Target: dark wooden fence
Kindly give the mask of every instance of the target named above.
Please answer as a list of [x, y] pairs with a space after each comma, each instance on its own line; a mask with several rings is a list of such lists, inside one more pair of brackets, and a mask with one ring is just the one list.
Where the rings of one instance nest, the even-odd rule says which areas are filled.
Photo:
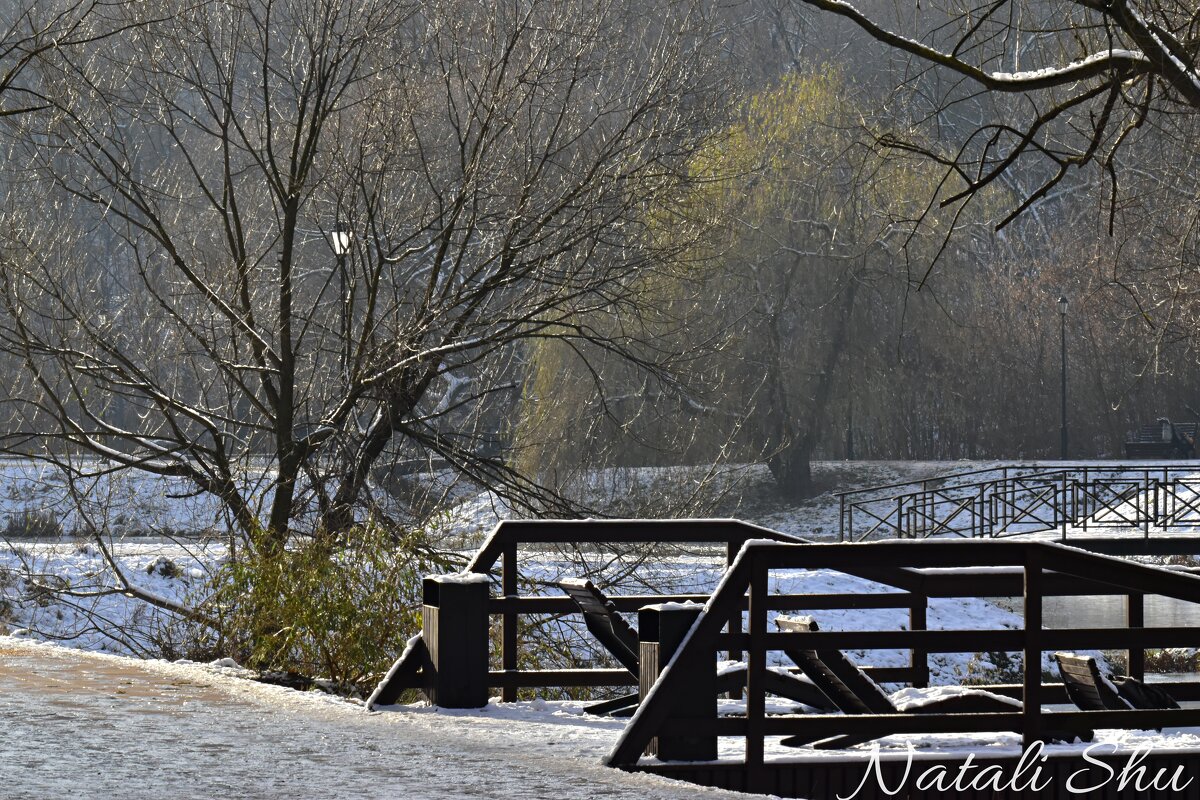
[[[667, 544], [714, 546], [723, 548], [727, 565], [732, 562], [746, 540], [761, 539], [797, 543], [802, 539], [736, 520], [521, 520], [500, 522], [468, 565], [467, 572], [492, 575], [499, 584], [499, 593], [488, 600], [488, 614], [500, 622], [500, 669], [488, 671], [488, 686], [501, 689], [503, 701], [514, 701], [520, 688], [637, 686], [636, 680], [625, 669], [524, 669], [520, 668], [519, 616], [526, 615], [570, 614], [578, 610], [567, 596], [520, 594], [519, 570], [522, 551], [547, 545], [616, 546]], [[406, 660], [418, 661], [422, 652], [414, 650], [404, 655], [372, 695], [369, 706], [393, 704], [403, 690], [425, 688], [416, 663], [402, 663]], [[707, 601], [708, 594], [642, 594], [611, 597], [618, 611], [634, 612], [646, 605], [661, 602]], [[735, 630], [740, 630], [740, 619], [732, 621]], [[889, 598], [879, 598], [882, 603], [892, 602]]]
[[[1047, 731], [1104, 728], [1144, 729], [1200, 725], [1200, 709], [1157, 711], [1043, 711], [1043, 705], [1066, 699], [1061, 684], [1043, 682], [1042, 653], [1060, 650], [1115, 649], [1130, 651], [1130, 672], [1140, 677], [1146, 647], [1200, 647], [1200, 628], [1143, 627], [1141, 599], [1151, 593], [1200, 604], [1200, 576], [1171, 569], [1153, 567], [1059, 545], [1002, 540], [928, 540], [816, 545], [749, 542], [741, 551], [697, 624], [681, 645], [677, 660], [667, 665], [606, 761], [611, 765], [635, 770], [650, 739], [680, 733], [681, 725], [670, 717], [690, 682], [674, 667], [720, 651], [745, 651], [748, 666], [745, 716], [717, 718], [706, 724], [688, 720], [687, 733], [744, 738], [743, 759], [735, 766], [670, 764], [672, 777], [725, 775], [720, 785], [754, 791], [778, 791], [779, 766], [764, 763], [766, 737], [801, 735], [810, 739], [824, 736], [1003, 731], [1018, 731], [1027, 745], [1042, 739]], [[769, 652], [786, 649], [902, 649], [916, 653], [1017, 651], [1023, 655], [1022, 683], [980, 687], [1022, 700], [1023, 708], [1007, 713], [817, 715], [805, 714], [766, 715], [764, 682]], [[784, 569], [830, 569], [886, 584], [911, 597], [1015, 597], [1023, 599], [1024, 629], [908, 630], [831, 631], [787, 633], [768, 630], [769, 611], [812, 609], [803, 596], [781, 596], [768, 593], [770, 572]], [[1050, 595], [1126, 595], [1131, 603], [1126, 627], [1043, 629], [1043, 600]], [[1179, 699], [1200, 699], [1198, 684], [1159, 684]], [[750, 623], [745, 631], [730, 628], [748, 606]], [[811, 763], [790, 770], [820, 769]], [[695, 703], [716, 701], [697, 697]]]

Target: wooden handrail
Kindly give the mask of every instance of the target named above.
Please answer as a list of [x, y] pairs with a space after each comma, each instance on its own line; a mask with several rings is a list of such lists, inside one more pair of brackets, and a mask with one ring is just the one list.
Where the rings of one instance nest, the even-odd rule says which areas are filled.
[[[1099, 726], [1144, 728], [1200, 724], [1200, 709], [1160, 711], [1042, 712], [1042, 702], [1061, 699], [1061, 685], [1043, 686], [1041, 654], [1054, 649], [1113, 648], [1141, 649], [1152, 646], [1200, 646], [1200, 630], [1173, 627], [1143, 628], [1044, 629], [1040, 609], [1051, 580], [1081, 577], [1108, 586], [1110, 591], [1130, 594], [1153, 593], [1200, 604], [1200, 576], [1088, 553], [1054, 543], [1005, 541], [924, 541], [918, 542], [879, 542], [870, 544], [798, 545], [747, 542], [699, 619], [655, 682], [605, 762], [613, 766], [635, 766], [649, 738], [673, 733], [670, 711], [687, 685], [673, 676], [678, 663], [693, 663], [706, 653], [735, 647], [747, 650], [747, 717], [738, 721], [716, 720], [713, 732], [746, 737], [744, 762], [748, 787], [764, 768], [763, 737], [770, 735], [886, 735], [892, 733], [1015, 730], [1029, 743], [1051, 730], [1083, 730]], [[900, 648], [923, 652], [1024, 651], [1023, 681], [1020, 687], [1005, 687], [1025, 701], [1025, 708], [1008, 713], [900, 714], [848, 716], [766, 717], [760, 676], [766, 667], [766, 652], [791, 648], [810, 650]], [[929, 567], [966, 566], [1019, 565], [1025, 601], [1026, 627], [1021, 630], [933, 630], [775, 632], [766, 630], [767, 573], [775, 569], [837, 569], [849, 572], [873, 571], [880, 575], [899, 574], [907, 582]], [[742, 633], [722, 633], [728, 619], [740, 615], [749, 596], [750, 628]], [[695, 726], [679, 733], [700, 734]]]

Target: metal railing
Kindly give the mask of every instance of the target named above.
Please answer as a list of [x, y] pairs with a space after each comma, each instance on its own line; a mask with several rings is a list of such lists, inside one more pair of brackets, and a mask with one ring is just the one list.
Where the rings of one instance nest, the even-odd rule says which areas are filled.
[[890, 538], [921, 538], [939, 537], [985, 538], [1058, 529], [1064, 540], [1073, 529], [1116, 528], [1139, 530], [1148, 537], [1151, 530], [1200, 525], [1200, 465], [1183, 462], [1164, 464], [1098, 462], [1090, 465], [1014, 465], [968, 471], [916, 481], [903, 482], [839, 493], [839, 542], [859, 542]]

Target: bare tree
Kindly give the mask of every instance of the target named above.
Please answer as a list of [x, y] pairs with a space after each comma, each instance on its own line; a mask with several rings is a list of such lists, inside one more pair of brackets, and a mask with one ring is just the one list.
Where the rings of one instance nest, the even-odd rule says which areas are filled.
[[[1119, 154], [1151, 128], [1161, 133], [1174, 126], [1173, 116], [1194, 114], [1200, 107], [1200, 27], [1194, 4], [1173, 0], [1167, 2], [1068, 0], [1033, 2], [1026, 0], [992, 0], [988, 2], [937, 2], [906, 17], [912, 28], [893, 26], [848, 0], [800, 0], [809, 5], [849, 19], [874, 39], [939, 69], [952, 87], [943, 93], [943, 103], [962, 102], [963, 97], [979, 92], [1020, 98], [968, 131], [958, 149], [930, 153], [950, 168], [960, 181], [949, 188], [941, 203], [948, 206], [968, 199], [989, 185], [1025, 170], [1013, 187], [1019, 195], [1014, 207], [998, 221], [999, 229], [1050, 194], [1076, 169], [1096, 163], [1105, 173], [1115, 201], [1122, 172]], [[1030, 175], [1043, 175], [1031, 184]], [[895, 138], [888, 143], [906, 146]]]
[[[595, 326], [593, 319], [632, 312], [639, 303], [639, 277], [679, 244], [648, 231], [651, 214], [677, 198], [689, 152], [715, 112], [702, 14], [689, 4], [665, 2], [652, 13], [620, 2], [533, 2], [501, 7], [469, 0], [424, 3], [256, 0], [237, 6], [203, 4], [126, 33], [115, 46], [41, 54], [38, 73], [48, 110], [21, 117], [10, 152], [33, 165], [46, 204], [24, 214], [5, 242], [3, 339], [33, 382], [32, 396], [14, 405], [13, 443], [35, 436], [59, 452], [89, 452], [127, 468], [180, 477], [220, 499], [241, 531], [279, 543], [296, 526], [338, 534], [367, 513], [372, 469], [390, 457], [436, 457], [531, 508], [562, 508], [563, 501], [511, 467], [503, 401], [520, 387], [522, 343], [546, 337], [625, 357], [653, 370], [632, 326]], [[150, 7], [125, 8], [129, 24], [146, 22]]]
[[0, 118], [28, 113], [45, 108], [35, 80], [29, 81], [30, 74], [37, 71], [30, 66], [49, 52], [92, 44], [119, 32], [123, 26], [110, 24], [110, 6], [120, 6], [122, 3], [104, 3], [97, 0], [71, 0], [67, 2], [34, 2], [20, 0], [3, 4], [4, 23], [0, 27]]

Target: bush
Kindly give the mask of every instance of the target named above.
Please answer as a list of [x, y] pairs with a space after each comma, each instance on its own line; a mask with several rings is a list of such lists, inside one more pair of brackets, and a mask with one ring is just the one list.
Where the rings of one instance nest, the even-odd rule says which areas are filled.
[[32, 511], [24, 511], [20, 513], [8, 516], [2, 536], [7, 539], [60, 539], [64, 532], [59, 520], [53, 515], [48, 513]]
[[247, 547], [220, 570], [215, 579], [215, 591], [208, 604], [210, 613], [220, 621], [222, 639], [217, 649], [248, 667], [266, 672], [324, 678], [351, 694], [371, 689], [403, 648], [406, 639], [420, 628], [420, 578], [439, 566], [413, 554], [420, 551], [416, 537], [398, 539], [380, 526], [369, 524], [349, 532], [345, 544], [334, 547], [317, 541], [302, 541], [282, 551], [266, 546]]

